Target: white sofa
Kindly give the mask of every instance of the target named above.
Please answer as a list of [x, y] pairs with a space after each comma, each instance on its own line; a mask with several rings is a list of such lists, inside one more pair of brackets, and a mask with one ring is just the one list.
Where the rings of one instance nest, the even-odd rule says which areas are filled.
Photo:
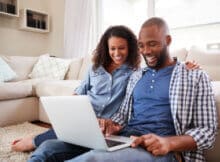
[[29, 75], [37, 61], [39, 57], [34, 57], [12, 56], [5, 56], [1, 55], [0, 57], [4, 59], [11, 68], [15, 71], [18, 76], [15, 80], [9, 81], [11, 82], [0, 83], [0, 127], [3, 126], [9, 125], [26, 121], [40, 120], [48, 122], [48, 119], [44, 116], [46, 116], [43, 111], [38, 108], [40, 108], [39, 103], [39, 96], [56, 95], [71, 95], [75, 87], [79, 85], [80, 82], [79, 79], [82, 79], [85, 72], [83, 72], [88, 70], [86, 65], [84, 70], [82, 67], [83, 61], [87, 59], [82, 58], [72, 59], [68, 70], [65, 76], [65, 80], [43, 79], [41, 78], [29, 79], [28, 75]]
[[[75, 87], [76, 87], [80, 84], [80, 80], [82, 80], [88, 68], [91, 63], [91, 56], [83, 58], [74, 59], [71, 64], [69, 70], [66, 75], [65, 80], [45, 80], [39, 79], [29, 80], [28, 75], [33, 67], [38, 58], [34, 57], [8, 56], [8, 63], [19, 75], [19, 79], [12, 82], [0, 84], [0, 126], [3, 126], [20, 122], [27, 121], [40, 120], [45, 122], [49, 122], [48, 118], [42, 106], [39, 102], [39, 96], [62, 95], [71, 95]], [[186, 49], [181, 49], [171, 53], [172, 55], [177, 57], [179, 61], [194, 60], [200, 64], [202, 68], [208, 73], [211, 79], [215, 95], [218, 112], [218, 118], [220, 118], [220, 53], [208, 53], [199, 50], [195, 48], [191, 48], [188, 52]], [[220, 150], [220, 135], [218, 135], [213, 149], [209, 150], [206, 154], [208, 162], [220, 162], [220, 155], [217, 150]], [[142, 62], [142, 66], [144, 66], [144, 62]]]

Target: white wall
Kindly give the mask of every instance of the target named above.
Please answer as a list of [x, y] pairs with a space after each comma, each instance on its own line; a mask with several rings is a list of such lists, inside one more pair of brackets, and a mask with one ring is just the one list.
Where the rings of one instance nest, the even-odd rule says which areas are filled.
[[49, 3], [49, 13], [51, 16], [50, 27], [51, 25], [51, 31], [49, 34], [49, 40], [48, 49], [49, 53], [51, 53], [56, 56], [62, 57], [64, 54], [64, 12], [65, 0], [47, 0]]
[[63, 18], [64, 12], [64, 0], [59, 1], [45, 0], [19, 0], [19, 9], [28, 8], [35, 10], [43, 11], [49, 13], [51, 22], [50, 27], [50, 33], [41, 33], [25, 31], [19, 29], [19, 18], [0, 15], [0, 55], [14, 55], [33, 56], [37, 56], [46, 53], [51, 53], [52, 55], [61, 56], [63, 55], [63, 22], [64, 16]]

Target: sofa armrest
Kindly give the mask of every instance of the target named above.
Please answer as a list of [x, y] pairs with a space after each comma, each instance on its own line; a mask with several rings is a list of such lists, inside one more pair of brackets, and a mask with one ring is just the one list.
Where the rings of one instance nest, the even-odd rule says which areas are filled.
[[[216, 104], [218, 115], [218, 123], [220, 120], [220, 81], [213, 81], [212, 84], [213, 89], [215, 97]], [[220, 128], [220, 124], [219, 123], [218, 128]]]

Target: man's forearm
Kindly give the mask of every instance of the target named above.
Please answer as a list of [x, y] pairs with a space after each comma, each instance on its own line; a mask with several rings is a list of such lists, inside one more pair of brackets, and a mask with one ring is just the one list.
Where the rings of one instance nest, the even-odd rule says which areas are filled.
[[167, 137], [168, 141], [169, 139], [170, 147], [170, 151], [182, 151], [191, 150], [195, 150], [197, 147], [195, 140], [190, 136], [188, 135], [180, 135], [182, 136], [177, 136]]

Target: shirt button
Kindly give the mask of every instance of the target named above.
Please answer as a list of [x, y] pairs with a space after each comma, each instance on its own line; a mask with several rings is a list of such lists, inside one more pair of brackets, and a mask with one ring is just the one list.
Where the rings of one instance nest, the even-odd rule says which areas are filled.
[[156, 82], [154, 81], [156, 80], [152, 80], [152, 83]]
[[152, 75], [153, 76], [155, 76], [154, 72]]
[[108, 100], [110, 100], [110, 97], [108, 97]]
[[105, 106], [106, 105], [102, 105], [103, 109]]
[[153, 89], [153, 86], [150, 86], [151, 89]]

